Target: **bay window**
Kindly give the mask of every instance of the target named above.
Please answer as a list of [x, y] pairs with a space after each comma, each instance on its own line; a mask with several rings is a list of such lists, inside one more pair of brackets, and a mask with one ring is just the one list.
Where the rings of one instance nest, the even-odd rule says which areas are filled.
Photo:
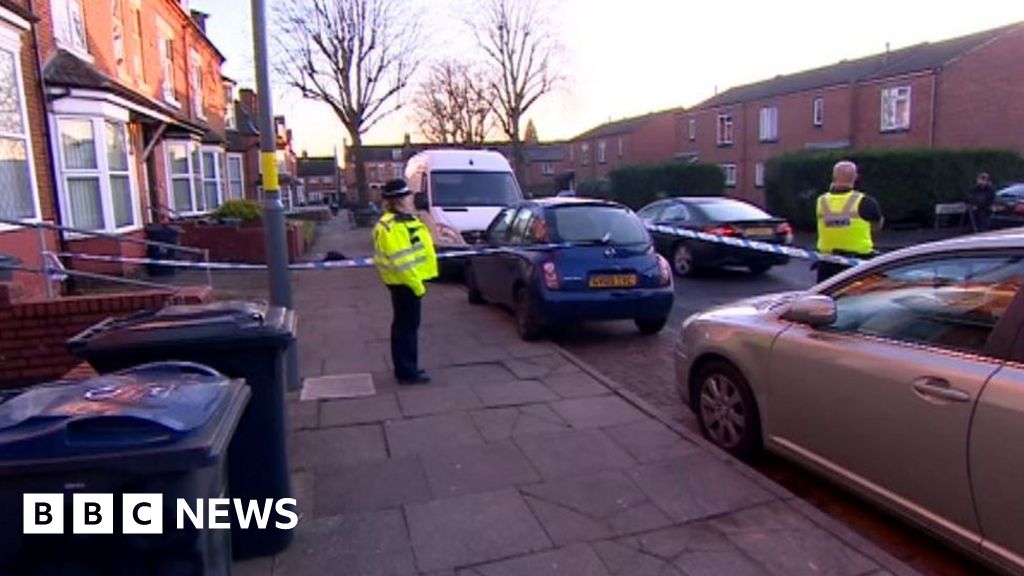
[[170, 195], [173, 211], [184, 215], [206, 213], [218, 208], [222, 204], [224, 175], [222, 167], [223, 153], [218, 147], [202, 147], [193, 141], [181, 141], [167, 141], [165, 145], [167, 157]]
[[0, 217], [10, 219], [34, 219], [38, 217], [37, 197], [34, 184], [34, 167], [32, 162], [31, 145], [24, 103], [24, 89], [19, 60], [20, 46], [16, 41], [7, 41], [5, 36], [0, 36]]
[[126, 124], [121, 121], [98, 117], [59, 117], [57, 121], [61, 162], [60, 178], [66, 216], [72, 227], [91, 230], [117, 231], [135, 227], [138, 223], [138, 202], [131, 169], [130, 150]]

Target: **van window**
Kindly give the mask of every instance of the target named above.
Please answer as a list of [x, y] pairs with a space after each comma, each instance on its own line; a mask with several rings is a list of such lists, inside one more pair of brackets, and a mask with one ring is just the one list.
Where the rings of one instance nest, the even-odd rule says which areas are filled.
[[513, 175], [508, 172], [433, 172], [431, 176], [432, 192], [432, 205], [440, 207], [501, 206], [508, 206], [519, 201], [522, 197]]

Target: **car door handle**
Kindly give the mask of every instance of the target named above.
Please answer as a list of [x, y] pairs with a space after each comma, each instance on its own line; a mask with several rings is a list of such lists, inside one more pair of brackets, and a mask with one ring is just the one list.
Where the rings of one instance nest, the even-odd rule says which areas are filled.
[[912, 387], [916, 393], [926, 399], [932, 399], [953, 402], [969, 402], [972, 396], [966, 391], [952, 387], [950, 383], [945, 379], [933, 377], [924, 377], [918, 379], [913, 382]]

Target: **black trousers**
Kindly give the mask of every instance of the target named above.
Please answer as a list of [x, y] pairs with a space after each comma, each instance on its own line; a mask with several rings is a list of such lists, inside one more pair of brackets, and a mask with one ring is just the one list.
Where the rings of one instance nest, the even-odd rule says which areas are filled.
[[407, 286], [387, 285], [392, 297], [393, 319], [391, 327], [391, 351], [394, 367], [394, 374], [397, 379], [412, 379], [419, 373], [418, 356], [418, 331], [421, 319], [421, 298], [415, 295], [412, 289]]

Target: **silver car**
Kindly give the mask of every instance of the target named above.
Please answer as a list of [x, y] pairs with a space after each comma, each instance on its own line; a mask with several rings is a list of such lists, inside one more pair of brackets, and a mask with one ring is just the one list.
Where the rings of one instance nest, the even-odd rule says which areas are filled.
[[1024, 228], [919, 246], [885, 255], [802, 293], [787, 293], [747, 300], [692, 316], [684, 321], [676, 351], [676, 375], [681, 397], [695, 413], [704, 436], [724, 450], [745, 458], [764, 448], [809, 467], [878, 502], [1005, 571], [1024, 574], [1024, 290]]

